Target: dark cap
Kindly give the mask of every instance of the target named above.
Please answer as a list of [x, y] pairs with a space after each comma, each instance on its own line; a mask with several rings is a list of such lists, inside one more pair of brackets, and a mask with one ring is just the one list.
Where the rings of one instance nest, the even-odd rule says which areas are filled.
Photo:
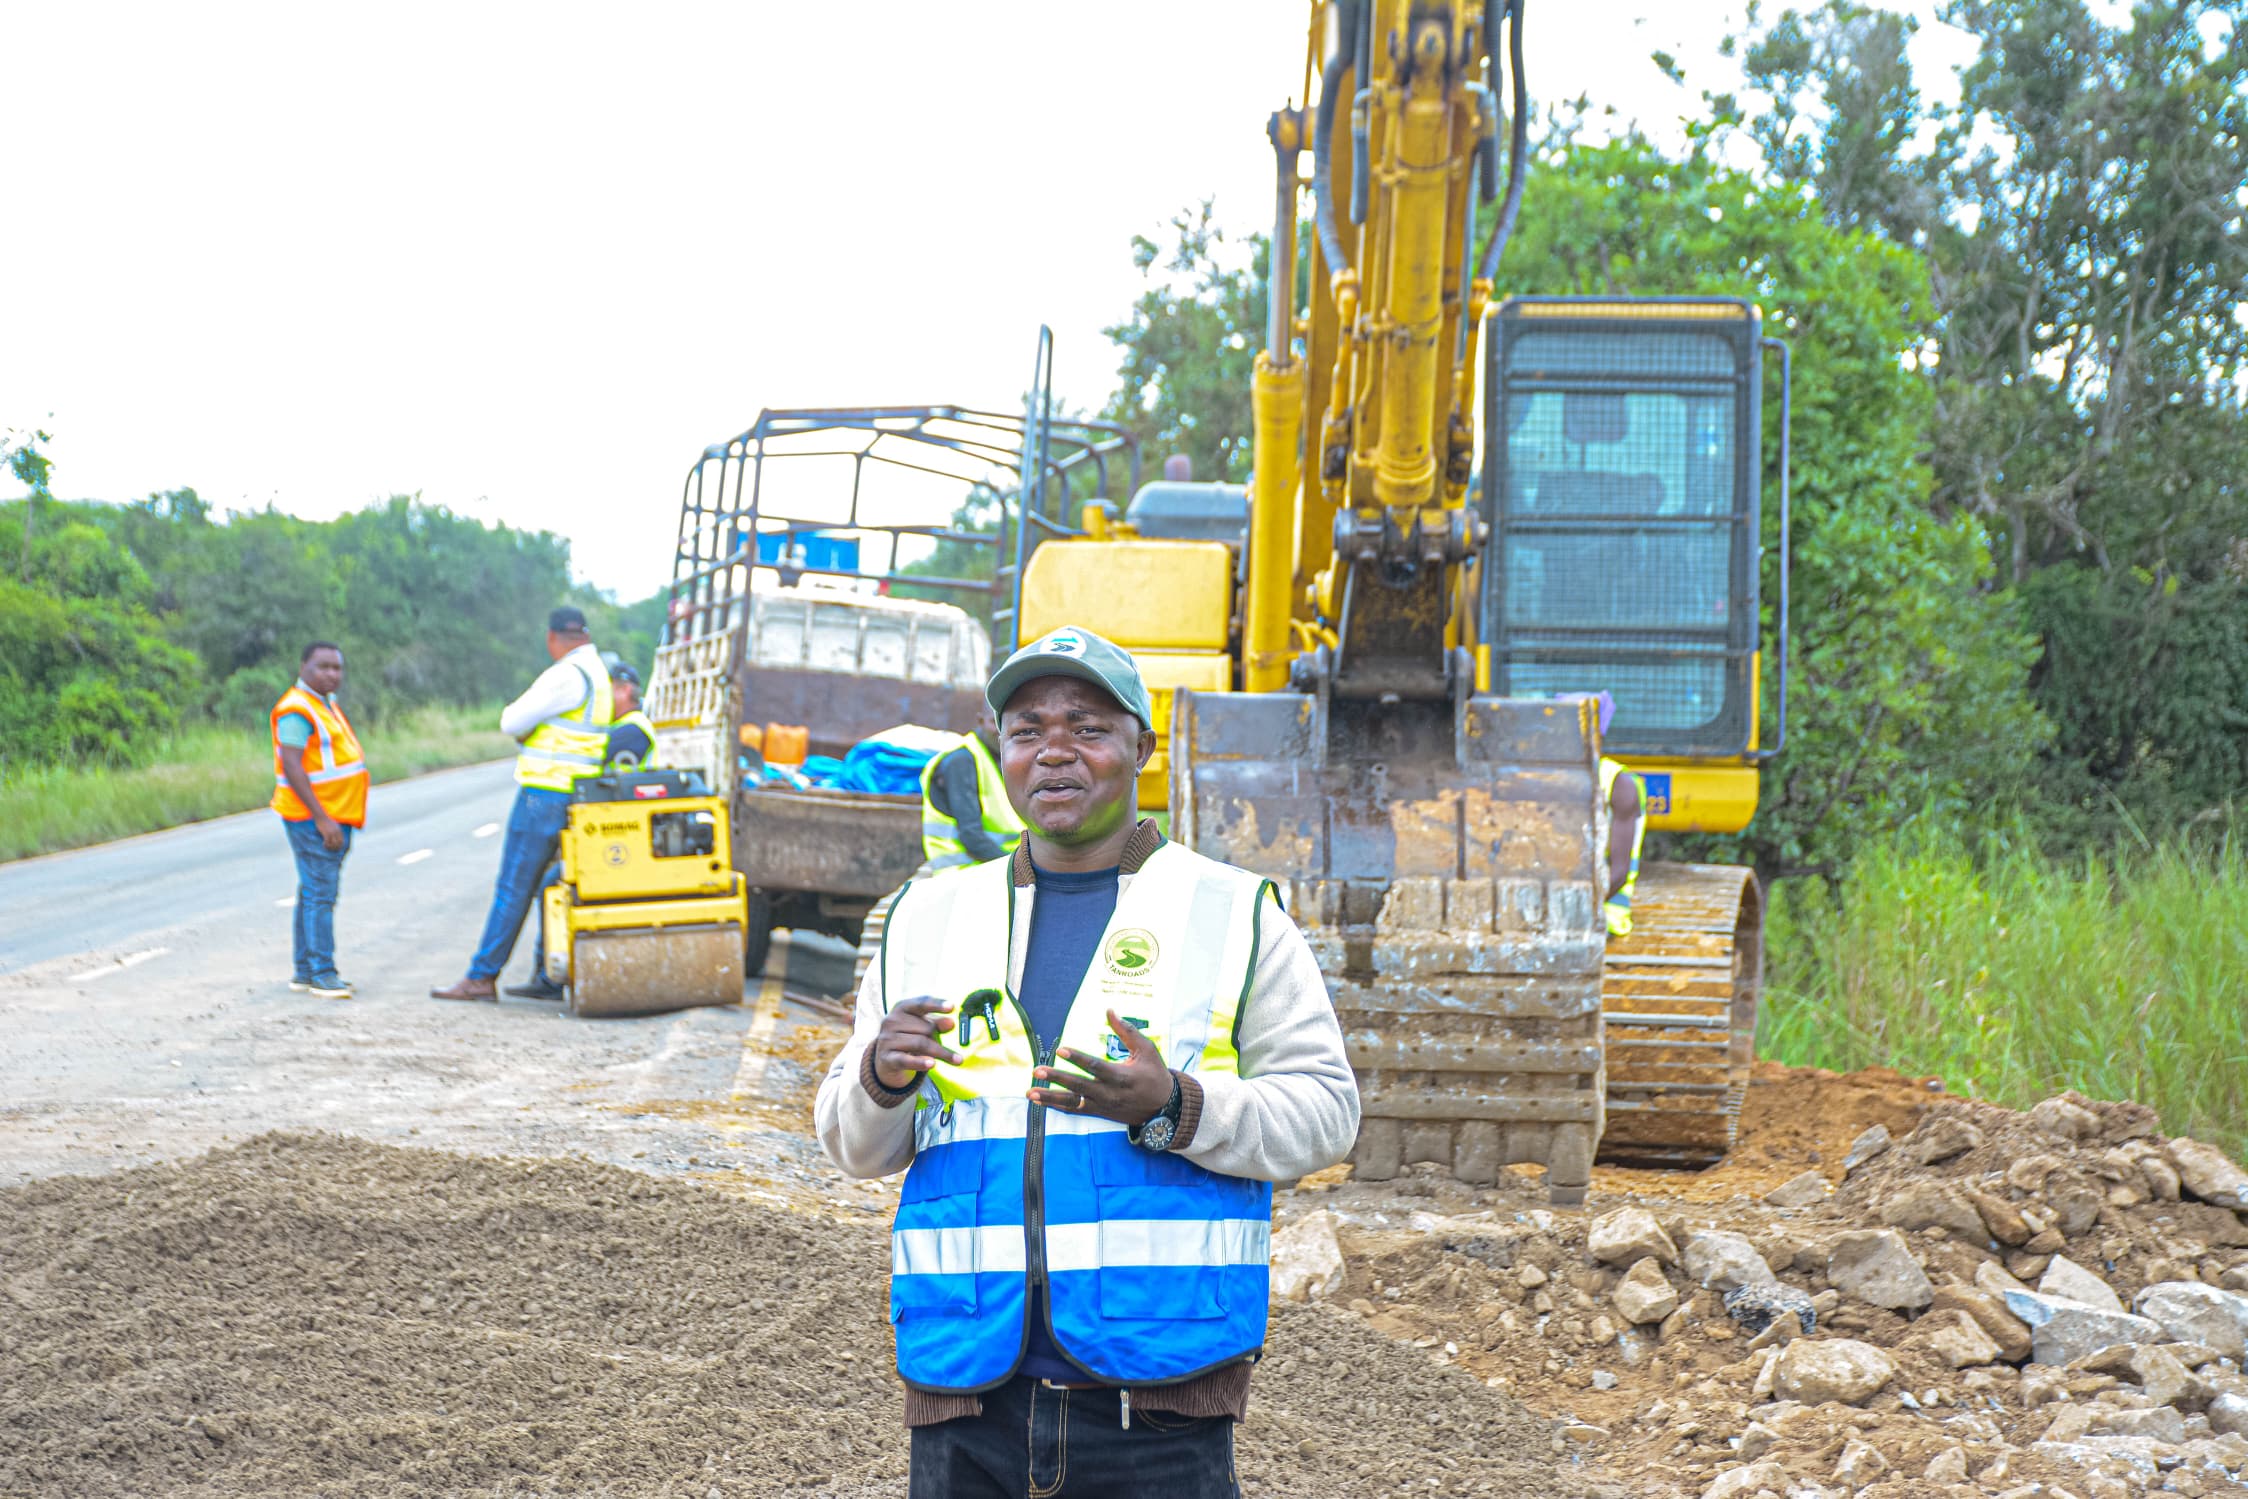
[[1074, 676], [1098, 686], [1140, 721], [1143, 728], [1152, 728], [1152, 714], [1147, 691], [1134, 659], [1126, 652], [1091, 631], [1072, 626], [1064, 626], [1017, 650], [993, 675], [987, 687], [987, 699], [995, 713], [1002, 712], [1008, 699], [1024, 683], [1043, 676]]
[[574, 606], [560, 606], [551, 611], [548, 618], [548, 629], [551, 634], [582, 634], [587, 632], [586, 620], [582, 611]]
[[605, 669], [612, 681], [620, 681], [638, 688], [641, 684], [641, 679], [637, 671], [620, 656], [613, 652], [602, 652], [601, 657]]

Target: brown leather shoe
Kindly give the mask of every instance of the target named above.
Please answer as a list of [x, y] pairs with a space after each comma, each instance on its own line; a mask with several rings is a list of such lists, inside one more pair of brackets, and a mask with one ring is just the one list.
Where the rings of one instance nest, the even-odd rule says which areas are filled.
[[433, 988], [430, 992], [431, 997], [442, 1000], [496, 1002], [498, 997], [496, 985], [492, 980], [465, 977], [452, 986], [445, 988]]

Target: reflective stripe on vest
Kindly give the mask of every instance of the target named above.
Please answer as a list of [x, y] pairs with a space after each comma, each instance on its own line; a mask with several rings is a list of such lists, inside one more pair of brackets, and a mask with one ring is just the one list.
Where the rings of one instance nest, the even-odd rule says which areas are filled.
[[[1142, 1151], [1117, 1122], [1049, 1110], [1026, 1100], [1038, 1056], [1024, 1016], [1006, 983], [1016, 898], [1010, 861], [992, 861], [943, 879], [914, 882], [892, 908], [882, 949], [884, 992], [896, 1002], [930, 994], [952, 1002], [959, 1027], [947, 1040], [965, 1059], [930, 1071], [915, 1102], [915, 1156], [902, 1188], [893, 1233], [892, 1309], [901, 1377], [922, 1390], [986, 1390], [1011, 1376], [1021, 1357], [1030, 1274], [1044, 1273], [1055, 1344], [1091, 1376], [1122, 1385], [1182, 1380], [1254, 1353], [1263, 1343], [1267, 1313], [1271, 1185], [1210, 1172], [1177, 1154]], [[1238, 1076], [1233, 1028], [1253, 972], [1267, 882], [1167, 843], [1125, 884], [1057, 1043], [1095, 1055], [1120, 1055], [1104, 1016], [1111, 1007], [1138, 1025], [1175, 1071]], [[1004, 996], [993, 1009], [957, 1008], [984, 988]], [[1034, 1238], [1028, 1225], [1034, 1201], [1044, 1230]]]
[[[967, 749], [976, 768], [982, 827], [1010, 853], [1024, 830], [1024, 823], [1011, 806], [997, 762], [978, 735], [970, 734], [957, 747]], [[926, 867], [935, 870], [976, 863], [960, 837], [961, 830], [956, 818], [937, 807], [930, 793], [941, 763], [954, 751], [949, 749], [931, 758], [922, 771], [923, 811], [922, 835]]]
[[518, 751], [515, 776], [519, 785], [568, 793], [578, 781], [599, 774], [607, 759], [606, 734], [613, 718], [613, 700], [607, 671], [596, 652], [580, 647], [564, 660], [585, 679], [589, 693], [576, 707], [539, 723]]
[[281, 720], [292, 713], [305, 717], [312, 728], [302, 756], [306, 776], [322, 808], [340, 825], [363, 827], [369, 775], [356, 735], [343, 712], [298, 685], [292, 685], [271, 710], [276, 786], [269, 805], [287, 821], [309, 821], [314, 814], [288, 783], [283, 767], [279, 731]]
[[1631, 928], [1630, 912], [1647, 822], [1644, 782], [1618, 761], [1602, 757], [1599, 763], [1599, 791], [1602, 817], [1609, 817], [1614, 784], [1621, 777], [1628, 776], [1638, 794], [1638, 813], [1634, 820], [1629, 862], [1626, 878], [1618, 889], [1609, 892], [1603, 907], [1610, 935], [1629, 935]]
[[[628, 726], [638, 729], [648, 737], [649, 747], [646, 755], [633, 762], [632, 769], [649, 770], [657, 767], [655, 746], [656, 742], [655, 726], [642, 710], [635, 709], [616, 719], [611, 726], [612, 730]], [[624, 763], [620, 759], [619, 767]]]

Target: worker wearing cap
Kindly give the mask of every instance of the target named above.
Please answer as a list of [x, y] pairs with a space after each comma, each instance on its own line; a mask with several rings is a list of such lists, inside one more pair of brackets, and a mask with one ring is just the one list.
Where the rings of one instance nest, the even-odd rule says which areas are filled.
[[275, 788], [270, 804], [283, 820], [299, 876], [293, 914], [293, 975], [290, 988], [333, 999], [351, 999], [354, 987], [338, 974], [334, 954], [334, 907], [353, 832], [364, 826], [370, 775], [354, 731], [336, 698], [345, 676], [341, 648], [332, 642], [316, 641], [303, 648], [298, 679], [273, 707], [270, 716], [275, 762]]
[[552, 664], [500, 716], [501, 729], [521, 744], [516, 763], [517, 791], [505, 829], [494, 896], [478, 948], [463, 979], [448, 987], [431, 989], [432, 998], [492, 1002], [498, 998], [496, 980], [509, 958], [542, 876], [552, 862], [575, 782], [600, 772], [607, 758], [607, 733], [615, 712], [607, 670], [588, 633], [583, 612], [567, 605], [549, 613], [546, 645]]
[[1138, 774], [1155, 748], [1147, 691], [1130, 656], [1087, 630], [1063, 627], [1014, 653], [990, 680], [1004, 790], [1027, 829], [1013, 856], [907, 885], [859, 991], [854, 1033], [823, 1079], [814, 1110], [822, 1148], [854, 1178], [906, 1171], [892, 1241], [891, 1311], [912, 1442], [912, 1495], [1233, 1496], [1232, 1435], [1265, 1334], [1271, 1185], [1343, 1160], [1355, 1139], [1360, 1106], [1335, 1013], [1312, 952], [1265, 879], [1185, 850], [1136, 813]]
[[[601, 653], [611, 684], [613, 720], [606, 737], [605, 774], [657, 768], [654, 763], [655, 730], [652, 721], [640, 710], [639, 673], [614, 652]], [[558, 1002], [566, 997], [564, 988], [550, 979], [546, 972], [544, 903], [545, 891], [562, 880], [562, 868], [558, 860], [550, 864], [535, 890], [530, 916], [534, 939], [531, 976], [525, 983], [507, 987], [505, 993], [511, 997]]]
[[614, 653], [603, 653], [603, 659], [612, 687], [614, 717], [606, 738], [605, 768], [610, 770], [655, 769], [655, 725], [641, 709], [641, 680], [638, 671]]
[[929, 761], [922, 773], [924, 870], [928, 872], [998, 859], [1013, 851], [1025, 825], [1008, 800], [998, 761], [998, 722], [988, 701], [979, 704], [976, 728], [959, 746]]

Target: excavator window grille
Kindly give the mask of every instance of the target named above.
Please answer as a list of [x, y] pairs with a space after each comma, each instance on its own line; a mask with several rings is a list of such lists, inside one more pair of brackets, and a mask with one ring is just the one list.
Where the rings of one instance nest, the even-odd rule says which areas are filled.
[[1607, 742], [1621, 750], [1681, 754], [1737, 754], [1750, 738], [1749, 676], [1756, 642], [1757, 433], [1756, 327], [1744, 309], [1729, 317], [1662, 318], [1643, 303], [1627, 318], [1573, 312], [1565, 302], [1507, 306], [1491, 348], [1484, 499], [1492, 526], [1492, 567], [1484, 582], [1484, 637], [1494, 646], [1494, 690], [1514, 697], [1606, 689], [1618, 704]]

